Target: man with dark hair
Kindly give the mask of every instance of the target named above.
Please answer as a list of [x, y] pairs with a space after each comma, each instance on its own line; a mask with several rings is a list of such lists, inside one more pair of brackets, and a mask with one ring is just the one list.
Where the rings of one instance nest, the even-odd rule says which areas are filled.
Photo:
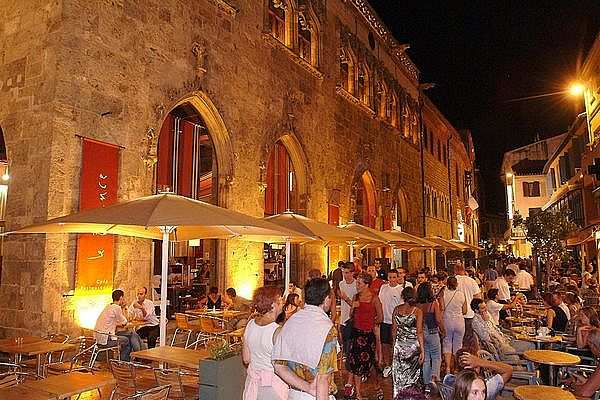
[[344, 346], [344, 354], [347, 354], [347, 345], [350, 343], [348, 339], [351, 335], [351, 327], [345, 325], [351, 316], [350, 314], [354, 298], [357, 293], [357, 285], [354, 273], [354, 264], [351, 262], [346, 262], [342, 269], [344, 279], [339, 284], [339, 290], [338, 290], [341, 306], [340, 321], [340, 331], [342, 342]]
[[515, 272], [511, 269], [505, 269], [503, 276], [500, 276], [496, 281], [495, 288], [499, 289], [498, 290], [498, 296], [497, 298], [500, 304], [505, 304], [511, 300], [510, 285], [514, 280], [516, 276]]
[[102, 348], [115, 347], [118, 345], [121, 349], [121, 360], [128, 361], [130, 360], [131, 345], [129, 339], [124, 336], [116, 336], [116, 327], [127, 325], [127, 320], [123, 313], [123, 309], [126, 303], [123, 291], [119, 289], [112, 291], [112, 303], [106, 306], [99, 316], [95, 324], [94, 333], [98, 346]]
[[339, 284], [343, 279], [343, 274], [342, 270], [344, 266], [347, 262], [340, 260], [336, 269], [329, 273], [329, 280], [331, 281], [331, 285], [336, 295], [339, 295], [338, 291], [339, 289]]
[[[299, 310], [288, 319], [275, 339], [272, 357], [274, 364], [275, 372], [290, 386], [288, 399], [310, 399], [325, 400], [329, 398], [331, 385], [333, 381], [333, 374], [337, 369], [337, 332], [334, 325], [326, 314], [331, 305], [330, 295], [331, 291], [327, 279], [316, 278], [308, 281], [305, 286], [305, 307]], [[304, 391], [307, 382], [311, 383], [309, 392]]]
[[136, 320], [145, 322], [146, 324], [142, 326], [137, 330], [137, 334], [142, 338], [147, 338], [148, 348], [153, 348], [156, 346], [156, 342], [159, 335], [159, 321], [155, 313], [155, 309], [154, 302], [146, 298], [147, 294], [147, 287], [141, 287], [137, 289], [137, 300], [132, 303], [128, 310], [130, 315]]
[[521, 292], [529, 299], [531, 298], [532, 294], [532, 289], [535, 289], [535, 285], [533, 277], [527, 270], [527, 262], [522, 260], [519, 264], [519, 271], [516, 275], [516, 284]]

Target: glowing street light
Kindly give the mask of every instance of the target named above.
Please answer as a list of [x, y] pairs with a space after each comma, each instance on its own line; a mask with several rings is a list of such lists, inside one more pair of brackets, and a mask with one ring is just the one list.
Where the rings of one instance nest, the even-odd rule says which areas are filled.
[[580, 96], [584, 93], [585, 87], [584, 85], [578, 82], [574, 82], [569, 88], [569, 93], [573, 96]]

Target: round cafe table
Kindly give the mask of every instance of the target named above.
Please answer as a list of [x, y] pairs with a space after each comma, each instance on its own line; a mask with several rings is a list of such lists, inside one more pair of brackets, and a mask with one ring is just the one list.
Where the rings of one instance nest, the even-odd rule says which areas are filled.
[[545, 400], [549, 399], [556, 400], [575, 400], [576, 398], [573, 394], [557, 387], [540, 385], [528, 385], [515, 388], [513, 394], [516, 399], [521, 400]]
[[551, 350], [530, 350], [524, 352], [523, 356], [528, 360], [538, 364], [549, 365], [549, 380], [548, 384], [551, 386], [556, 386], [557, 382], [557, 371], [560, 366], [568, 366], [577, 364], [581, 362], [580, 357], [575, 355], [563, 352]]
[[534, 343], [537, 349], [541, 349], [544, 345], [548, 345], [556, 343], [561, 343], [563, 339], [561, 335], [549, 336], [531, 336], [526, 334], [520, 333], [515, 334], [515, 339], [529, 342]]

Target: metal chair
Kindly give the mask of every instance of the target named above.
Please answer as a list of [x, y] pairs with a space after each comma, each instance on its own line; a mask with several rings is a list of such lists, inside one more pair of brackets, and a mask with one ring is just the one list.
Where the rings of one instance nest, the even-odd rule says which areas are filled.
[[35, 379], [41, 378], [35, 373], [23, 372], [20, 365], [12, 363], [5, 363], [1, 362], [0, 365], [0, 369], [3, 369], [0, 373], [0, 388], [12, 387], [22, 383], [26, 377], [29, 377]]
[[196, 340], [198, 340], [201, 333], [201, 326], [197, 322], [193, 321], [195, 318], [183, 313], [176, 313], [175, 318], [177, 326], [172, 337], [171, 346], [175, 346], [177, 342], [177, 337], [179, 333], [187, 334], [185, 343], [184, 347], [188, 347], [192, 333], [196, 335]]
[[77, 353], [67, 361], [61, 361], [49, 363], [44, 366], [44, 376], [50, 373], [55, 375], [74, 371], [93, 372], [95, 363], [98, 355], [98, 347], [95, 339], [94, 338], [82, 336], [71, 341], [73, 343], [78, 344]]
[[210, 339], [219, 338], [224, 338], [225, 335], [231, 331], [224, 328], [225, 320], [215, 317], [206, 315], [199, 316], [199, 321], [202, 335], [203, 335]]
[[152, 370], [152, 368], [147, 366], [124, 361], [110, 360], [110, 368], [114, 378], [117, 382], [115, 388], [112, 390], [110, 398], [112, 400], [116, 394], [118, 396], [131, 396], [143, 393], [144, 389], [140, 387], [140, 380], [137, 374], [137, 369], [143, 368], [144, 369]]
[[148, 390], [136, 395], [124, 398], [123, 400], [164, 400], [168, 399], [168, 397], [170, 390], [170, 385], [166, 385], [164, 386], [159, 386]]
[[452, 400], [454, 396], [454, 390], [453, 386], [452, 386], [445, 384], [440, 381], [434, 381], [433, 383], [439, 393], [442, 400]]
[[[171, 389], [168, 398], [170, 399], [187, 400], [198, 399], [199, 394], [198, 385], [199, 383], [196, 375], [186, 373], [179, 370], [171, 370], [163, 369], [165, 370], [156, 369], [155, 374], [156, 380], [159, 385], [170, 385]], [[183, 380], [187, 380], [191, 384], [190, 377], [195, 380], [195, 387], [185, 385]]]

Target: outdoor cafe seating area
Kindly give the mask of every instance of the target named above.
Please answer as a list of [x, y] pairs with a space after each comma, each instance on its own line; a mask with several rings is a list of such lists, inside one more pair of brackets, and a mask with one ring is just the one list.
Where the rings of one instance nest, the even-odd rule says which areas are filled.
[[[86, 332], [85, 336], [73, 337], [63, 334], [52, 334], [44, 337], [28, 336], [0, 339], [0, 353], [3, 357], [0, 363], [0, 399], [69, 399], [74, 395], [86, 399], [180, 399], [216, 398], [209, 393], [200, 397], [200, 363], [211, 356], [211, 344], [220, 345], [226, 342], [228, 352], [240, 352], [243, 329], [228, 330], [224, 327], [229, 318], [249, 315], [242, 312], [222, 310], [198, 310], [185, 314], [177, 314], [176, 320], [169, 323], [167, 345], [133, 352], [129, 362], [119, 360], [119, 347], [104, 347], [99, 345], [93, 335], [93, 331]], [[241, 388], [245, 375], [240, 374], [239, 379]], [[236, 359], [242, 372], [242, 362]]]

